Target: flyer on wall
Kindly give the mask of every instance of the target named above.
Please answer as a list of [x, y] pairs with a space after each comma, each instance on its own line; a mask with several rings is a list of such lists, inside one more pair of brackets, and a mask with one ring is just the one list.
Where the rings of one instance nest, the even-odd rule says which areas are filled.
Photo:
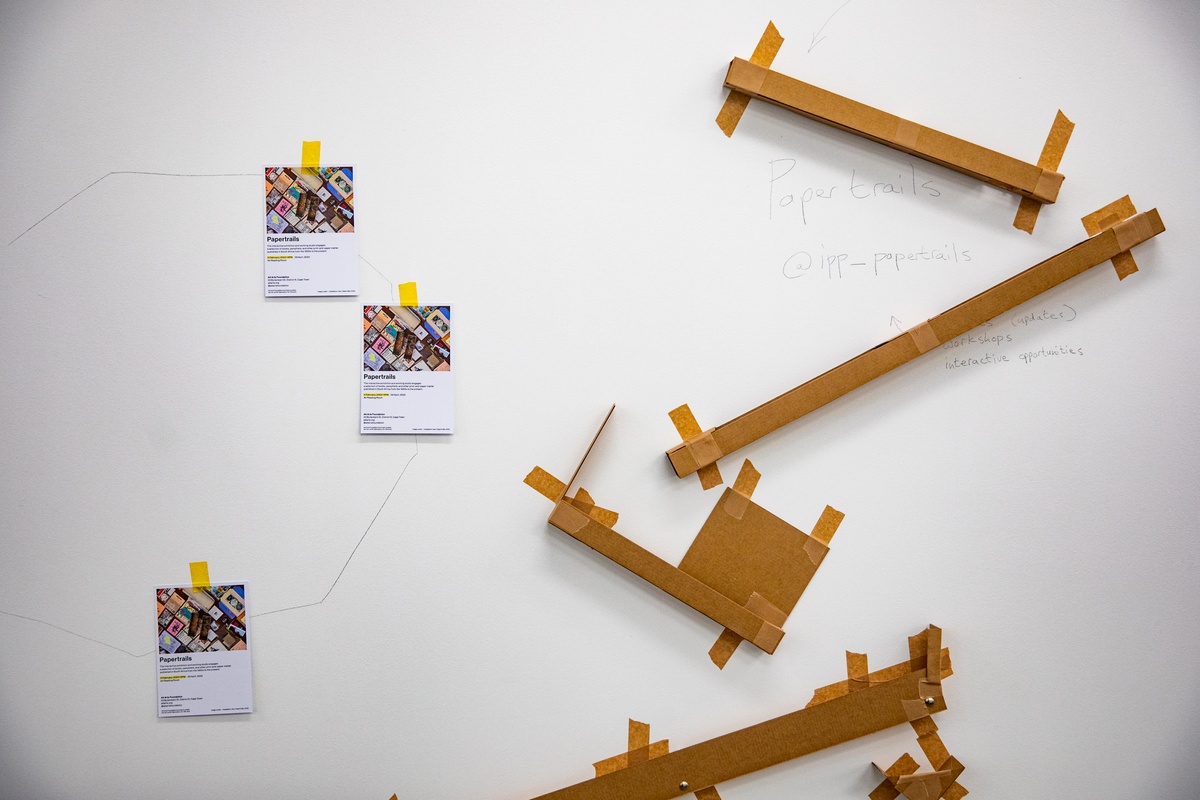
[[354, 216], [354, 169], [351, 165], [313, 168], [266, 166], [265, 171], [264, 267], [264, 289], [266, 297], [357, 295], [359, 286], [358, 241]]
[[396, 306], [369, 305], [363, 307], [363, 348], [360, 417], [360, 434], [402, 434], [407, 433], [448, 434], [454, 432], [454, 388], [451, 364], [451, 305]]
[[253, 711], [251, 670], [244, 583], [201, 587], [157, 587], [157, 679], [158, 717], [249, 713]]

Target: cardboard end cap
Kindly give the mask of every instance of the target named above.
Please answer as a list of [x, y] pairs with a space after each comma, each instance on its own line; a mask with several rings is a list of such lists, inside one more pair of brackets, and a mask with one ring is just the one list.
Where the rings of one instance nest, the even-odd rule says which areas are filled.
[[1032, 199], [1048, 204], [1056, 203], [1064, 178], [1062, 174], [1050, 169], [1042, 169], [1032, 193]]
[[690, 452], [698, 467], [702, 467], [714, 464], [725, 455], [714, 439], [714, 429], [709, 429], [699, 434], [689, 438], [683, 443]]
[[752, 96], [760, 93], [763, 84], [769, 72], [766, 67], [754, 64], [741, 58], [734, 58], [730, 64], [724, 83], [726, 87], [738, 92]]
[[765, 620], [752, 642], [755, 646], [769, 654], [773, 654], [784, 636], [784, 631], [780, 628]]
[[1114, 225], [1112, 229], [1116, 236], [1118, 248], [1124, 253], [1133, 247], [1152, 238], [1155, 234], [1149, 218], [1146, 213], [1137, 214]]

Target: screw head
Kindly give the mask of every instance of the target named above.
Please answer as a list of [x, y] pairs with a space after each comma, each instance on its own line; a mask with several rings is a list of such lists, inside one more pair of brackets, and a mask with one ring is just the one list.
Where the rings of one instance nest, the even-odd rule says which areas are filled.
[[688, 791], [690, 787], [688, 781], [681, 781], [679, 785], [679, 791]]
[[931, 696], [924, 698], [924, 702], [926, 706], [933, 706], [937, 700]]

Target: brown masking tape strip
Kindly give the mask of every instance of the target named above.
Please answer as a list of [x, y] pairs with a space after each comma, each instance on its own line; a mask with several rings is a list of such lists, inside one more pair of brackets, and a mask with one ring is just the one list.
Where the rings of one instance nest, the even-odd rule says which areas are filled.
[[716, 464], [712, 463], [704, 466], [697, 470], [697, 473], [703, 489], [707, 490], [721, 484], [723, 479]]
[[961, 800], [968, 794], [967, 790], [957, 783], [952, 783], [950, 787], [942, 794], [942, 800]]
[[723, 510], [730, 516], [735, 519], [739, 520], [743, 519], [746, 510], [751, 502], [749, 497], [731, 489], [726, 491], [723, 497]]
[[743, 640], [738, 634], [726, 628], [722, 632], [708, 653], [710, 659], [719, 669], [723, 669]]
[[524, 479], [525, 483], [553, 502], [558, 502], [567, 488], [565, 484], [544, 470], [540, 467], [535, 467]]
[[868, 796], [868, 800], [895, 800], [900, 796], [898, 791], [894, 786], [892, 780], [885, 778]]
[[916, 148], [919, 135], [922, 130], [922, 126], [918, 124], [902, 118], [897, 118], [896, 129], [890, 140], [895, 144], [906, 149], [914, 149]]
[[1137, 272], [1139, 268], [1131, 252], [1125, 251], [1114, 256], [1111, 262], [1120, 280], [1121, 280]]
[[549, 519], [549, 523], [570, 534], [576, 534], [587, 525], [589, 520], [588, 516], [565, 502], [560, 502], [556, 506]]
[[699, 435], [702, 431], [692, 412], [686, 403], [669, 412], [669, 416], [681, 439], [685, 441], [691, 438]]
[[918, 737], [918, 743], [929, 760], [931, 764], [939, 768], [951, 757], [940, 737], [936, 732], [934, 732]]
[[1060, 190], [1064, 179], [1063, 175], [1052, 170], [1043, 169], [1037, 180], [1034, 192], [1040, 196], [1056, 196]]
[[869, 672], [867, 654], [846, 651], [846, 661], [849, 692], [855, 692], [867, 688], [869, 684], [868, 676]]
[[942, 632], [938, 626], [930, 625], [927, 629], [926, 652], [926, 681], [933, 684], [938, 684], [941, 680], [941, 666], [940, 659]]
[[587, 513], [590, 517], [606, 527], [610, 528], [614, 527], [620, 517], [617, 512], [597, 506], [595, 506]]
[[755, 637], [750, 640], [752, 644], [768, 653], [773, 653], [782, 639], [784, 634], [781, 628], [769, 622], [764, 622]]
[[[1038, 178], [1034, 194], [1056, 199], [1064, 177], [1056, 172], [1074, 128], [1074, 124], [1058, 109], [1037, 164], [1044, 171]], [[1043, 203], [1032, 198], [1023, 196], [1013, 226], [1019, 229], [1032, 234]]]
[[1148, 218], [1143, 214], [1138, 214], [1113, 226], [1117, 239], [1118, 248], [1124, 253], [1132, 247], [1151, 238], [1154, 234]]
[[827, 505], [823, 511], [814, 527], [810, 537], [823, 545], [828, 546], [845, 516], [843, 513]]
[[815, 566], [819, 566], [822, 562], [829, 550], [828, 546], [816, 539], [810, 536], [804, 541], [803, 549], [810, 561]]
[[907, 719], [911, 722], [930, 716], [931, 710], [925, 703], [923, 699], [905, 699], [902, 703]]
[[1038, 160], [1037, 165], [1043, 169], [1054, 171], [1058, 169], [1075, 126], [1059, 109]]
[[940, 683], [931, 683], [925, 680], [919, 681], [919, 691], [922, 699], [931, 698], [939, 698], [943, 696], [943, 692]]
[[[602, 760], [593, 764], [597, 777], [614, 772], [630, 766], [630, 754], [626, 752]], [[669, 739], [651, 743], [648, 747], [648, 759], [658, 758], [669, 753]]]
[[934, 772], [903, 776], [896, 780], [896, 789], [908, 800], [936, 800], [942, 795], [943, 787], [952, 780], [949, 772]]
[[1129, 196], [1126, 195], [1081, 218], [1082, 223], [1089, 236], [1094, 236], [1106, 229], [1115, 225], [1122, 220], [1127, 219], [1138, 213]]
[[920, 353], [923, 354], [937, 348], [941, 343], [936, 334], [933, 330], [928, 320], [926, 320], [908, 331], [908, 333]]
[[716, 463], [719, 459], [725, 455], [715, 441], [712, 428], [686, 440], [685, 445], [698, 465], [705, 466]]
[[768, 599], [756, 592], [752, 592], [751, 596], [745, 604], [746, 608], [753, 613], [762, 618], [769, 624], [780, 627], [784, 624], [787, 618], [787, 614], [771, 603]]
[[[727, 137], [731, 136], [749, 103], [750, 97], [744, 93], [731, 89], [716, 119], [717, 124]], [[770, 67], [784, 40], [772, 22], [769, 22], [749, 60], [751, 64], [762, 67]]]
[[650, 743], [650, 724], [629, 719], [628, 724], [628, 751], [631, 752], [639, 748], [648, 747]]
[[761, 477], [761, 475], [747, 458], [744, 462], [734, 483], [732, 489], [747, 498], [751, 497]]
[[695, 800], [722, 800], [715, 787], [709, 786], [694, 792]]

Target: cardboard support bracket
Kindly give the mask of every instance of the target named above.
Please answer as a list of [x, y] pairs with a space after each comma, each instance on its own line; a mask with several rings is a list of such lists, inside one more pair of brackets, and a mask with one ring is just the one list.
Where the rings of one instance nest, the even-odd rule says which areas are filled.
[[773, 23], [769, 23], [751, 59], [734, 58], [723, 83], [731, 91], [716, 120], [725, 135], [731, 137], [751, 97], [760, 99], [814, 120], [924, 159], [1019, 195], [1024, 199], [1013, 226], [1032, 232], [1040, 205], [1056, 202], [1063, 179], [1057, 170], [1074, 125], [1059, 110], [1038, 164], [1031, 164], [883, 111], [773, 71], [770, 67], [783, 41]]
[[[669, 413], [684, 441], [665, 452], [680, 479], [701, 470], [715, 468], [717, 460], [839, 398], [898, 367], [1004, 313], [1095, 266], [1111, 260], [1120, 279], [1138, 270], [1129, 250], [1166, 230], [1157, 209], [1138, 214], [1127, 196], [1082, 219], [1088, 239], [1020, 273], [787, 392], [703, 434], [712, 441], [712, 447], [697, 448], [683, 431], [700, 428], [686, 404]], [[678, 424], [678, 419], [691, 419], [691, 426]], [[701, 481], [706, 490], [710, 483]]]
[[[921, 701], [920, 686], [928, 680], [928, 660], [932, 658], [942, 678], [952, 674], [949, 651], [944, 649], [927, 655], [924, 648], [919, 656], [860, 677], [865, 685], [851, 693], [846, 681], [818, 689], [805, 708], [669, 753], [664, 740], [660, 754], [634, 759], [628, 753], [597, 763], [597, 777], [544, 795], [535, 800], [663, 800], [693, 794], [700, 800], [720, 800], [716, 788], [720, 783], [908, 722], [904, 707], [905, 701]], [[900, 783], [914, 800], [918, 789], [934, 781], [918, 773], [916, 762], [907, 754], [885, 773], [885, 785], [892, 789]], [[924, 798], [944, 797], [956, 800], [962, 796], [941, 788], [941, 781], [961, 773], [963, 767], [951, 757], [935, 772], [939, 794], [924, 794]], [[635, 742], [631, 720], [630, 751], [650, 747], [648, 725]], [[947, 709], [940, 695], [928, 709], [930, 715]], [[623, 765], [600, 773], [599, 765], [623, 759]], [[928, 642], [927, 631], [909, 639], [919, 639]]]
[[525, 482], [555, 504], [549, 523], [723, 626], [722, 633], [710, 651], [710, 659], [722, 669], [743, 639], [766, 653], [773, 653], [784, 635], [781, 628], [820, 565], [843, 515], [827, 506], [810, 536], [756, 504], [750, 497], [760, 477], [749, 460], [745, 462], [734, 486], [724, 491], [677, 568], [614, 530], [618, 514], [595, 505], [591, 496], [581, 487], [572, 498], [569, 491], [612, 413], [611, 407], [570, 481], [564, 483], [538, 466], [525, 478]]

